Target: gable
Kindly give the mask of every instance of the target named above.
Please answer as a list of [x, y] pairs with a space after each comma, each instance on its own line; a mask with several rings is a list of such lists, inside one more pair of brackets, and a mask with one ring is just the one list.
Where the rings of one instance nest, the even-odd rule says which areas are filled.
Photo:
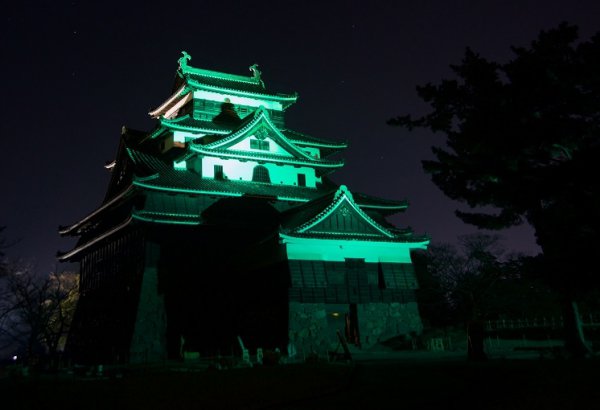
[[381, 231], [359, 214], [355, 208], [345, 201], [342, 201], [336, 208], [321, 219], [321, 220], [304, 231], [304, 233], [333, 234], [354, 234], [370, 236], [387, 237]]
[[334, 195], [333, 202], [314, 217], [304, 223], [295, 230], [298, 233], [308, 234], [354, 236], [385, 238], [392, 238], [395, 236], [385, 228], [376, 222], [357, 206], [353, 199], [351, 194], [343, 184]]
[[[257, 152], [267, 152], [267, 151], [254, 148], [250, 146], [252, 140], [257, 141], [264, 141], [267, 139], [274, 144], [275, 149], [279, 149], [283, 154], [277, 154], [280, 155], [295, 157], [304, 160], [313, 160], [313, 157], [297, 146], [276, 128], [270, 119], [267, 110], [261, 107], [253, 114], [252, 118], [248, 123], [229, 135], [212, 143], [206, 144], [205, 148], [211, 149], [228, 150], [236, 151], [235, 146], [243, 148], [242, 150], [253, 150]], [[258, 143], [255, 147], [259, 147]]]
[[227, 147], [227, 150], [236, 151], [241, 151], [261, 154], [268, 153], [281, 156], [295, 157], [289, 150], [289, 147], [284, 147], [270, 131], [264, 128], [260, 128], [255, 131], [244, 136], [244, 138]]

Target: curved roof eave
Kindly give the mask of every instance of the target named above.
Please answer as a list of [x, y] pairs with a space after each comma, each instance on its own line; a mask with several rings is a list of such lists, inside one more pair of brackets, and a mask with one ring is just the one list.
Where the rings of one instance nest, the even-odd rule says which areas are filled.
[[298, 131], [292, 130], [284, 127], [281, 131], [289, 140], [300, 145], [305, 146], [311, 146], [320, 148], [339, 149], [344, 149], [348, 147], [348, 141], [335, 141], [325, 140], [307, 135]]
[[269, 162], [289, 164], [293, 165], [306, 166], [321, 168], [334, 169], [344, 167], [344, 161], [329, 161], [317, 160], [310, 158], [305, 160], [292, 157], [275, 156], [257, 155], [241, 151], [231, 151], [221, 150], [217, 151], [213, 150], [205, 150], [195, 145], [190, 145], [189, 148], [191, 151], [205, 155], [222, 158], [228, 158]]
[[373, 236], [360, 236], [348, 234], [344, 235], [325, 235], [305, 233], [300, 233], [288, 231], [279, 231], [279, 237], [285, 240], [289, 238], [304, 240], [317, 240], [326, 242], [329, 241], [334, 241], [337, 245], [341, 241], [348, 241], [352, 243], [359, 241], [363, 241], [369, 245], [386, 244], [408, 245], [412, 249], [426, 249], [430, 242], [429, 238], [418, 237], [407, 239], [394, 237], [392, 238], [379, 237], [375, 240]]
[[355, 201], [357, 205], [361, 208], [375, 209], [386, 210], [406, 210], [409, 206], [405, 203], [400, 203], [396, 205], [392, 204], [368, 204], [360, 203], [360, 201]]
[[298, 97], [298, 93], [290, 94], [281, 94], [261, 93], [239, 90], [232, 88], [221, 87], [205, 84], [189, 78], [187, 80], [189, 86], [195, 89], [225, 93], [233, 95], [248, 97], [252, 97], [280, 102], [286, 108], [297, 101]]
[[260, 79], [256, 77], [252, 77], [233, 74], [219, 72], [217, 71], [194, 67], [190, 65], [186, 64], [180, 68], [184, 75], [187, 74], [196, 75], [213, 78], [256, 85], [260, 85]]
[[157, 118], [171, 107], [175, 105], [184, 95], [184, 91], [186, 91], [187, 84], [186, 86], [185, 82], [181, 87], [174, 92], [171, 96], [156, 108], [152, 110], [148, 113], [152, 118]]
[[310, 147], [321, 148], [326, 148], [340, 150], [348, 148], [348, 144], [346, 143], [338, 143], [340, 144], [333, 143], [329, 144], [325, 143], [309, 142], [302, 140], [290, 138], [288, 139], [298, 145]]
[[118, 202], [133, 190], [133, 184], [129, 184], [121, 193], [117, 195], [89, 214], [81, 220], [67, 227], [65, 227], [59, 230], [59, 234], [62, 236], [72, 233], [75, 229], [90, 221], [93, 217], [97, 215], [114, 204]]
[[89, 247], [111, 235], [119, 231], [129, 225], [132, 220], [132, 216], [129, 216], [125, 221], [118, 225], [112, 228], [100, 235], [87, 242], [86, 243], [58, 256], [59, 261], [67, 261], [74, 256], [83, 250]]

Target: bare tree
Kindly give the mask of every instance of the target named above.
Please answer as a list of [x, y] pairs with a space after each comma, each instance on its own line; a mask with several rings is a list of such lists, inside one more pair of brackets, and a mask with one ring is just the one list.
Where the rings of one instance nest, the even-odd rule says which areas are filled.
[[498, 235], [476, 234], [461, 236], [459, 239], [460, 249], [448, 244], [431, 245], [428, 254], [427, 267], [431, 275], [437, 279], [449, 303], [458, 319], [467, 321], [480, 318], [485, 315], [485, 307], [483, 303], [496, 282], [504, 273], [502, 258], [504, 252], [499, 243]]
[[427, 268], [431, 276], [435, 278], [440, 287], [456, 321], [467, 323], [469, 347], [469, 357], [478, 360], [484, 359], [482, 319], [486, 316], [485, 302], [497, 281], [504, 273], [502, 258], [504, 252], [499, 243], [498, 235], [472, 234], [459, 237], [460, 249], [448, 244], [434, 245], [430, 246], [427, 256]]
[[78, 276], [71, 272], [56, 272], [45, 275], [36, 274], [32, 268], [27, 266], [11, 266], [5, 273], [1, 287], [2, 297], [0, 301], [0, 337], [5, 347], [10, 344], [17, 344], [26, 354], [31, 364], [41, 357], [49, 359], [51, 365], [56, 365], [59, 352], [64, 347], [64, 343], [71, 321], [77, 300], [78, 290]]

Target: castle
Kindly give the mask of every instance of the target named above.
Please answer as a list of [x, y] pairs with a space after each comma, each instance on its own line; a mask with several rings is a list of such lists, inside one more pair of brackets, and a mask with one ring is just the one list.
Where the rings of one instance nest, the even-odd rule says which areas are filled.
[[130, 363], [179, 358], [184, 350], [202, 355], [232, 354], [239, 336], [249, 349], [263, 348], [303, 354], [327, 352], [339, 342], [338, 330], [350, 344], [365, 347], [392, 337], [421, 332], [422, 326], [415, 298], [417, 284], [411, 260], [411, 250], [427, 248], [429, 239], [392, 225], [385, 218], [408, 208], [406, 201], [388, 200], [350, 191], [346, 186], [333, 183], [327, 176], [344, 165], [338, 154], [347, 147], [347, 143], [317, 138], [285, 127], [285, 112], [297, 101], [297, 95], [269, 92], [256, 65], [250, 67], [250, 76], [228, 74], [190, 66], [191, 57], [185, 51], [179, 61], [172, 95], [150, 113], [157, 123], [149, 133], [123, 127], [115, 160], [105, 166], [112, 175], [101, 206], [77, 222], [59, 229], [61, 235], [79, 237], [74, 248], [58, 255], [60, 260], [80, 263], [80, 297], [66, 350], [77, 362]]

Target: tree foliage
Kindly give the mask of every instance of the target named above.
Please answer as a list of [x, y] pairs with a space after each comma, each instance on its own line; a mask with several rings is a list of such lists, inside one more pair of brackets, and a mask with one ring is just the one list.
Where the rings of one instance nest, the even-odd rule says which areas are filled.
[[[543, 266], [548, 282], [563, 293], [566, 307], [577, 310], [573, 302], [590, 289], [598, 286], [599, 280], [594, 270], [594, 251], [600, 247], [600, 182], [593, 171], [600, 156], [600, 32], [584, 42], [578, 38], [578, 27], [564, 23], [556, 28], [543, 32], [527, 47], [513, 47], [514, 58], [507, 63], [492, 62], [467, 48], [462, 63], [450, 66], [456, 78], [418, 87], [418, 95], [433, 108], [429, 114], [416, 118], [406, 115], [389, 120], [389, 124], [408, 128], [423, 127], [446, 135], [446, 147], [432, 147], [436, 160], [423, 161], [424, 169], [431, 174], [433, 182], [449, 197], [470, 205], [472, 212], [456, 211], [457, 216], [466, 222], [482, 228], [500, 229], [527, 221], [534, 228], [537, 241], [543, 252]], [[492, 207], [496, 213], [479, 211], [482, 207]]]
[[576, 249], [586, 243], [597, 242], [599, 222], [599, 183], [591, 171], [600, 151], [600, 33], [588, 41], [578, 42], [577, 27], [563, 24], [557, 28], [541, 33], [529, 48], [513, 47], [515, 58], [506, 64], [490, 61], [468, 48], [461, 64], [450, 66], [457, 78], [417, 88], [419, 96], [434, 108], [430, 114], [414, 119], [409, 115], [391, 119], [388, 123], [409, 128], [424, 127], [446, 134], [446, 147], [433, 147], [437, 160], [423, 161], [424, 169], [432, 175], [433, 182], [450, 198], [465, 202], [473, 208], [489, 206], [499, 209], [498, 213], [456, 211], [461, 220], [483, 228], [498, 229], [528, 221], [535, 228], [538, 241], [544, 251], [557, 252], [567, 236], [576, 240]]

